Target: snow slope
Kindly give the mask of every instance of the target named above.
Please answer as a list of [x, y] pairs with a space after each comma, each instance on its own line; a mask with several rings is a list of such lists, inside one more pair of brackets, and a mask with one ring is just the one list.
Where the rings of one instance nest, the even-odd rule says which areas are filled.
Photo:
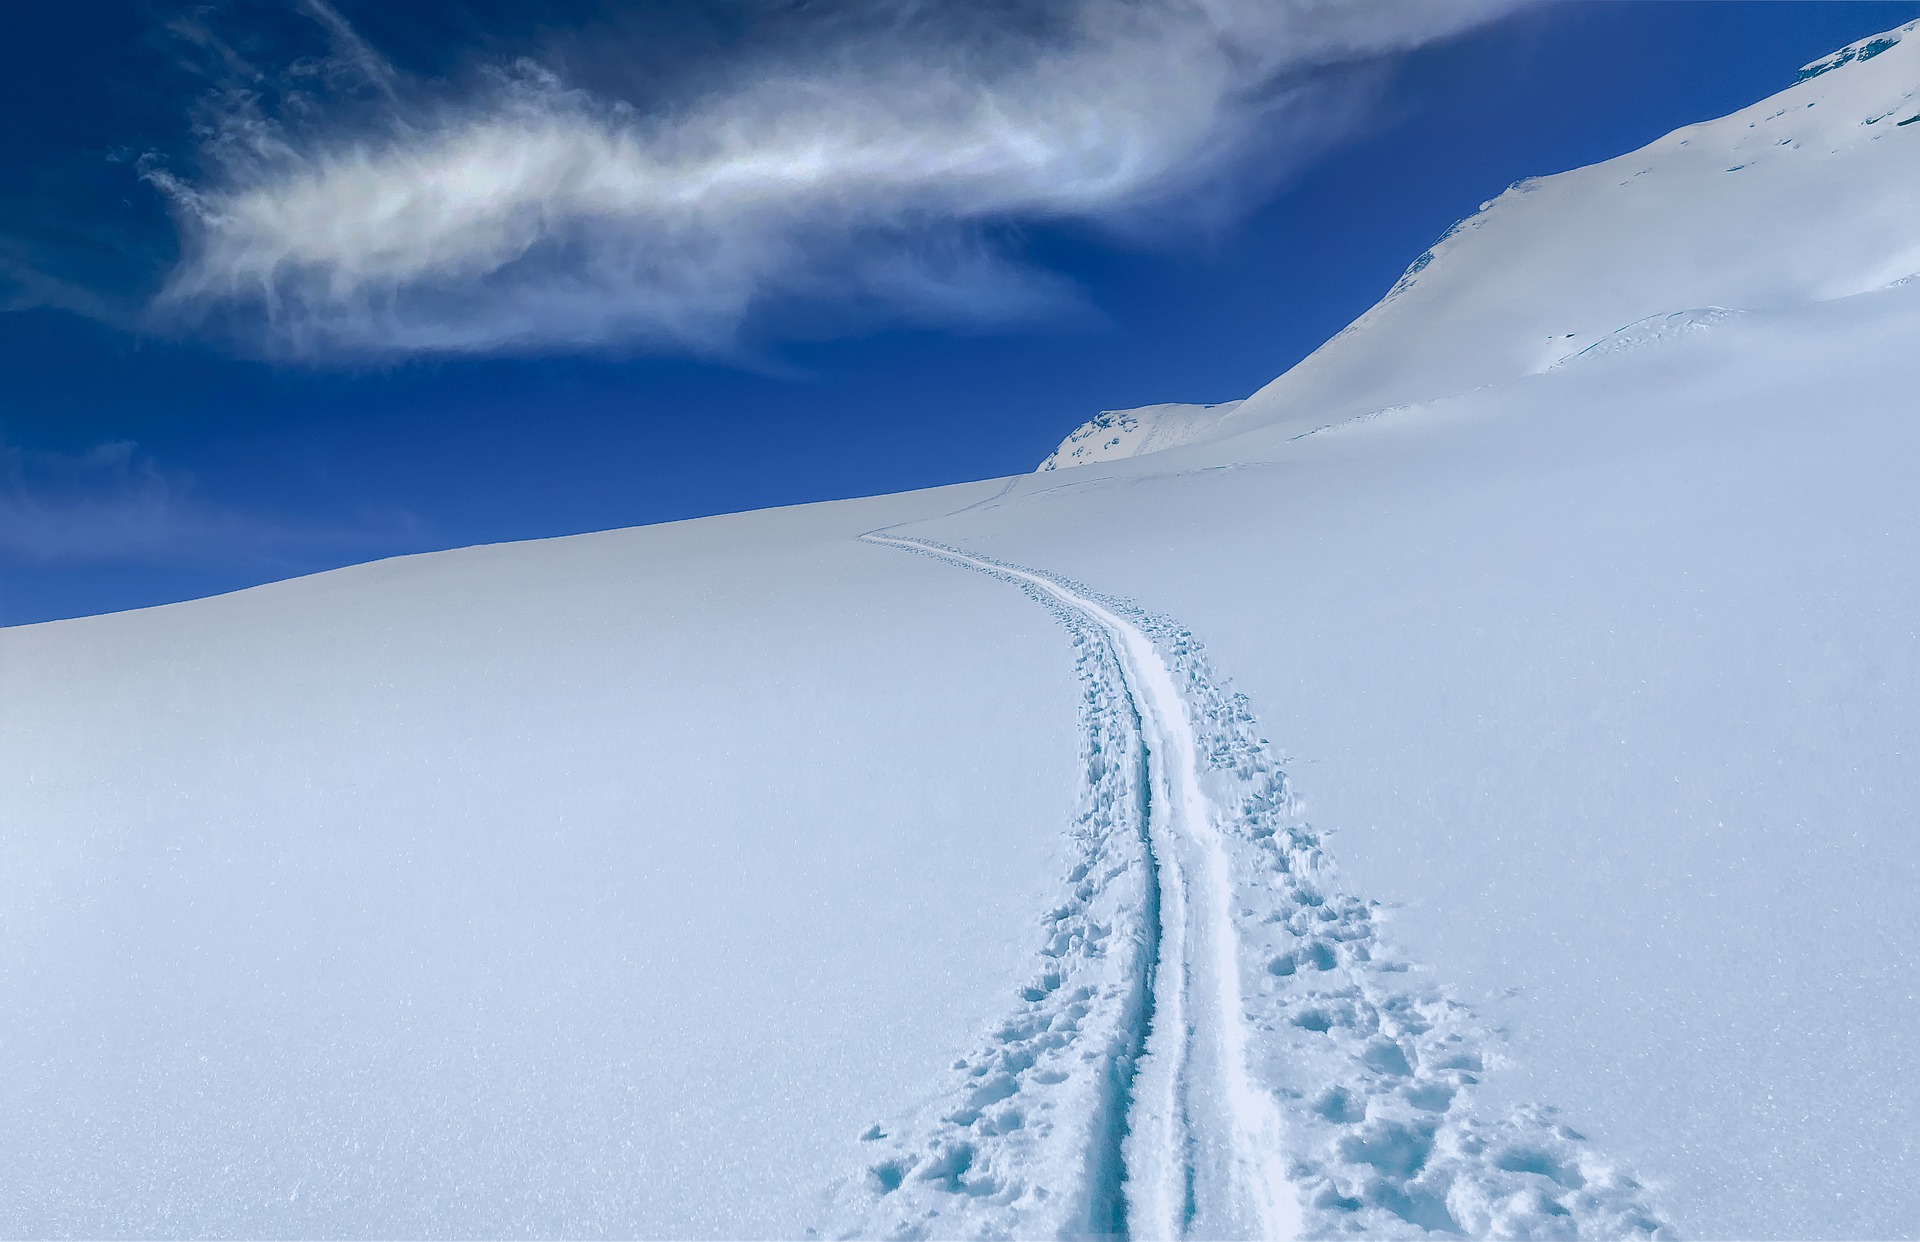
[[1920, 125], [1898, 126], [1920, 66], [1893, 35], [1859, 45], [1773, 102], [1498, 200], [1356, 326], [1192, 443], [988, 484], [383, 563], [188, 605], [0, 632], [0, 1150], [0, 1234], [23, 1235], [1264, 1236], [1920, 1237], [1920, 1094], [1912, 1089], [1920, 944], [1920, 491], [1920, 287], [1911, 194]]
[[[1678, 312], [1778, 309], [1859, 293], [1920, 273], [1920, 239], [1910, 221], [1920, 186], [1920, 41], [1914, 23], [1852, 45], [1808, 66], [1789, 89], [1726, 117], [1682, 128], [1637, 151], [1583, 169], [1520, 181], [1446, 232], [1373, 308], [1295, 367], [1206, 426], [1183, 425], [1180, 437], [1100, 436], [1091, 422], [1047, 460], [1057, 466], [1135, 455], [1273, 424], [1299, 434], [1336, 418], [1459, 393], [1545, 369], [1649, 320]], [[1100, 455], [1062, 456], [1077, 437]]]
[[396, 560], [168, 608], [0, 632], [0, 1048], [0, 1233], [9, 1236], [780, 1236], [816, 1217], [870, 1119], [919, 1096], [1002, 1005], [1065, 861], [1059, 833], [1074, 807], [1074, 696], [1070, 645], [1045, 616], [990, 585], [854, 542], [875, 523], [961, 504], [980, 489], [960, 490]]
[[[900, 531], [1131, 596], [1192, 628], [1263, 728], [1350, 892], [1385, 905], [1383, 931], [1488, 1050], [1486, 1079], [1451, 1105], [1481, 1123], [1508, 1121], [1542, 1105], [1587, 1138], [1582, 1158], [1646, 1182], [1653, 1211], [1681, 1237], [1920, 1237], [1920, 1098], [1909, 1082], [1920, 1003], [1912, 982], [1920, 945], [1920, 777], [1911, 758], [1920, 735], [1920, 435], [1911, 394], [1920, 390], [1920, 286], [1910, 285], [1774, 315], [1748, 315], [1660, 348], [1623, 351], [1467, 395], [1353, 420], [1294, 439], [1282, 427], [1227, 443], [1024, 480], [991, 505]], [[1301, 1104], [1345, 1091], [1354, 1040], [1329, 1044], [1334, 1066], [1292, 1088]], [[1339, 1190], [1364, 1209], [1389, 1201], [1359, 1177]], [[1369, 1032], [1371, 1020], [1339, 1015], [1329, 1031]], [[1296, 1142], [1307, 1142], [1299, 1102], [1287, 1114]]]
[[[1541, 370], [1648, 316], [1696, 308], [1777, 309], [1864, 292], [1920, 272], [1920, 240], [1911, 223], [1911, 205], [1920, 195], [1920, 124], [1905, 124], [1920, 113], [1920, 44], [1915, 23], [1856, 45], [1854, 59], [1729, 116], [1678, 130], [1637, 151], [1586, 168], [1517, 183], [1459, 224], [1417, 260], [1378, 305], [1292, 370], [1249, 398], [1221, 430], [1362, 412], [1456, 393]], [[1857, 50], [1877, 40], [1884, 50], [1862, 61]]]
[[[868, 1141], [890, 1140], [852, 1189], [840, 1232], [853, 1236], [1007, 1235], [1184, 1237], [1417, 1236], [1427, 1230], [1484, 1235], [1670, 1236], [1640, 1186], [1542, 1108], [1485, 1116], [1468, 1107], [1486, 1064], [1485, 1036], [1463, 1009], [1409, 974], [1378, 938], [1368, 904], [1343, 891], [1243, 702], [1224, 692], [1193, 635], [1170, 621], [1072, 582], [926, 541], [871, 534], [870, 541], [929, 554], [1019, 586], [1077, 633], [1091, 807], [1073, 905], [1061, 907], [1046, 972], [985, 1053], [958, 1063], [960, 1090], [893, 1136], [875, 1126]], [[1112, 925], [1080, 915], [1110, 905], [1115, 886], [1122, 897]], [[1059, 1135], [1067, 1112], [1091, 1119]], [[1285, 1116], [1277, 1100], [1307, 1104]]]

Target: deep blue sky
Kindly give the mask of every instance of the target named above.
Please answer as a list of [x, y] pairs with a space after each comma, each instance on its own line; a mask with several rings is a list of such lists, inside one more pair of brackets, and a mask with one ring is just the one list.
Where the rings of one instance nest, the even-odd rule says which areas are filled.
[[[1074, 280], [1097, 315], [968, 330], [878, 328], [824, 342], [763, 341], [745, 363], [624, 354], [366, 362], [253, 360], [212, 338], [156, 333], [129, 320], [127, 310], [173, 258], [174, 235], [162, 200], [134, 174], [138, 155], [186, 140], [197, 82], [164, 27], [179, 9], [163, 3], [46, 6], [9, 14], [0, 52], [0, 104], [15, 121], [0, 141], [11, 189], [0, 193], [0, 263], [33, 288], [0, 292], [26, 308], [0, 314], [0, 519], [20, 528], [0, 535], [0, 623], [13, 624], [158, 604], [396, 553], [546, 536], [996, 476], [1030, 469], [1067, 431], [1099, 408], [1241, 397], [1274, 377], [1366, 308], [1444, 228], [1513, 181], [1602, 159], [1784, 88], [1804, 61], [1920, 15], [1918, 3], [1592, 2], [1549, 4], [1398, 61], [1359, 131], [1238, 217], [1126, 237], [1086, 226], [1028, 224], [1005, 240], [1037, 265]], [[341, 3], [339, 11], [397, 60], [445, 46], [446, 11]], [[479, 7], [463, 10], [462, 36], [476, 44], [514, 37]], [[566, 9], [542, 9], [541, 22], [564, 27]]]

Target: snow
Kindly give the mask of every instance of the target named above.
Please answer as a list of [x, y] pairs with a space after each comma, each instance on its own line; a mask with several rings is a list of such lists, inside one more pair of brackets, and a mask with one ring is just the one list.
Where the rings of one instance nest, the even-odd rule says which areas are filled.
[[1445, 240], [1348, 332], [1236, 409], [1125, 424], [1114, 454], [990, 484], [381, 563], [188, 605], [0, 632], [0, 1111], [0, 1232], [16, 1235], [1281, 1236], [1906, 1237], [1920, 1221], [1920, 1099], [1909, 1079], [1920, 1015], [1920, 767], [1920, 419], [1920, 235], [1910, 217], [1920, 170], [1920, 38], [1860, 41], [1778, 97], [1607, 163], [1514, 188]]
[[[1869, 291], [1920, 272], [1920, 237], [1911, 224], [1911, 204], [1920, 198], [1920, 124], [1901, 123], [1920, 116], [1920, 39], [1907, 38], [1920, 24], [1912, 23], [1833, 54], [1837, 69], [1806, 77], [1780, 93], [1729, 116], [1678, 130], [1637, 151], [1586, 168], [1518, 182], [1447, 232], [1376, 306], [1297, 366], [1207, 426], [1186, 427], [1177, 441], [1122, 437], [1098, 461], [1218, 438], [1263, 425], [1307, 431], [1329, 419], [1453, 395], [1544, 369], [1639, 321], [1693, 308], [1778, 309]], [[1075, 465], [1058, 451], [1049, 462]]]
[[1920, 271], [1920, 244], [1908, 207], [1920, 193], [1920, 127], [1897, 124], [1920, 110], [1920, 39], [1905, 39], [1920, 22], [1879, 37], [1896, 41], [1877, 56], [1808, 79], [1731, 116], [1679, 129], [1642, 149], [1589, 167], [1515, 184], [1442, 238], [1379, 304], [1297, 367], [1248, 399], [1219, 430], [1367, 410], [1460, 393], [1538, 370], [1637, 320], [1689, 308], [1780, 309], [1876, 289]]
[[[1097, 898], [1108, 884], [1146, 874], [1153, 882], [1134, 907], [1140, 926], [1119, 923], [1122, 944], [1144, 948], [1150, 967], [1125, 971], [1133, 987], [1076, 986], [1110, 955], [1049, 952], [1068, 969], [1051, 971], [1001, 1031], [1017, 1035], [1000, 1054], [963, 1062], [965, 1095], [910, 1129], [866, 1178], [845, 1234], [920, 1237], [948, 1234], [956, 1214], [977, 1234], [1188, 1236], [1416, 1236], [1424, 1228], [1484, 1235], [1665, 1236], [1672, 1231], [1648, 1206], [1643, 1187], [1539, 1107], [1485, 1117], [1471, 1106], [1487, 1061], [1485, 1031], [1380, 943], [1371, 907], [1345, 891], [1241, 700], [1224, 691], [1195, 638], [1175, 623], [1075, 583], [925, 541], [870, 535], [872, 540], [929, 553], [1013, 583], [1052, 611], [1079, 636], [1089, 806], [1104, 807], [1087, 865], [1074, 870], [1078, 899]], [[1034, 1115], [1085, 1091], [1068, 1067], [1090, 1068], [1078, 1031], [1111, 1016], [1144, 1029], [1092, 1061], [1117, 1067], [1128, 1114], [1117, 1128], [1111, 1099], [1082, 1107], [1097, 1123], [1085, 1168], [1100, 1172], [1117, 1146], [1123, 1202], [1115, 1216], [1104, 1197], [1070, 1193], [1054, 1159], [1035, 1160]], [[1104, 854], [1129, 837], [1145, 847], [1140, 861], [1112, 867]], [[1104, 789], [1130, 772], [1133, 796], [1114, 797]], [[1277, 1098], [1308, 1104], [1288, 1120], [1273, 1107]], [[1150, 981], [1152, 998], [1143, 1011], [1136, 989]], [[997, 1108], [978, 1116], [983, 1094]]]
[[1073, 809], [1075, 726], [1071, 647], [1046, 616], [993, 585], [853, 542], [876, 522], [966, 503], [962, 490], [396, 560], [182, 606], [6, 631], [0, 665], [1, 1037], [10, 1071], [0, 1081], [0, 1232], [12, 1236], [789, 1235], [815, 1217], [871, 1120], [922, 1094], [1002, 1005], [1065, 859], [1059, 831]]
[[[1127, 970], [1120, 987], [1070, 992], [1083, 1007], [1111, 1010], [1127, 1035], [1120, 1057], [1128, 1070], [1105, 1083], [1109, 1097], [1093, 1111], [1118, 1122], [1099, 1140], [1116, 1151], [1122, 1204], [1105, 1188], [1096, 1196], [1063, 1196], [1051, 1177], [1045, 1187], [1054, 1204], [1069, 1203], [1076, 1217], [1049, 1221], [1046, 1232], [1076, 1235], [1124, 1230], [1145, 1236], [1296, 1236], [1301, 1228], [1297, 1191], [1280, 1165], [1282, 1123], [1270, 1092], [1248, 1081], [1249, 1025], [1241, 992], [1239, 937], [1231, 912], [1235, 889], [1217, 814], [1201, 788], [1204, 772], [1190, 712], [1169, 668], [1145, 632], [1092, 599], [1038, 574], [919, 542], [868, 536], [870, 541], [928, 553], [1018, 584], [1059, 609], [1063, 618], [1099, 631], [1081, 640], [1107, 658], [1082, 662], [1083, 674], [1097, 670], [1088, 703], [1129, 706], [1124, 722], [1096, 724], [1099, 735], [1128, 734], [1136, 781], [1147, 784], [1144, 821], [1138, 799], [1126, 799], [1155, 896], [1136, 903], [1143, 925], [1131, 934], [1152, 962]], [[1002, 1119], [1045, 1086], [1020, 1067], [989, 1081]], [[965, 1192], [1002, 1189], [972, 1146], [950, 1138], [947, 1149], [966, 1158], [931, 1161], [935, 1167], [976, 1174]], [[1013, 1201], [1019, 1212], [1008, 1224], [1032, 1228], [1035, 1209], [1046, 1210], [1038, 1186], [1031, 1186]], [[1027, 1128], [1025, 1116], [981, 1129], [996, 1136]], [[1015, 1170], [1031, 1166], [1021, 1151], [997, 1162]], [[875, 1209], [896, 1216], [901, 1205], [883, 1193]], [[1125, 984], [1151, 979], [1150, 998]], [[1072, 981], [1055, 976], [1050, 992]], [[1176, 1155], [1196, 1148], [1201, 1153], [1190, 1160]], [[905, 1171], [912, 1157], [891, 1166]]]
[[1386, 905], [1383, 936], [1471, 1015], [1491, 1054], [1476, 1114], [1493, 1120], [1545, 1104], [1604, 1160], [1652, 1187], [1652, 1206], [1680, 1237], [1910, 1237], [1919, 1218], [1920, 1101], [1907, 1082], [1920, 1006], [1912, 981], [1920, 938], [1920, 841], [1911, 829], [1920, 786], [1911, 757], [1920, 734], [1920, 502], [1911, 483], [1920, 447], [1911, 394], [1920, 388], [1920, 288], [1910, 285], [1787, 313], [1746, 315], [1660, 348], [1620, 353], [1288, 440], [1283, 427], [1218, 446], [1230, 470], [1198, 448], [1023, 482], [993, 506], [904, 531], [1071, 577], [1181, 619], [1246, 698], [1354, 894]]
[[1112, 460], [1174, 447], [1203, 438], [1241, 403], [1237, 401], [1215, 404], [1164, 404], [1124, 410], [1102, 412], [1070, 433], [1038, 468], [1039, 472]]

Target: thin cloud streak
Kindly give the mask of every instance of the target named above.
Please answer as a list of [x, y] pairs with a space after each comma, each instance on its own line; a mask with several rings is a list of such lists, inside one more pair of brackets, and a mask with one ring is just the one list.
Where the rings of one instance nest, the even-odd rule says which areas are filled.
[[104, 564], [140, 564], [182, 567], [251, 565], [283, 569], [299, 567], [314, 555], [379, 548], [415, 549], [422, 543], [419, 519], [399, 511], [350, 529], [291, 524], [220, 503], [203, 496], [190, 474], [165, 468], [133, 441], [104, 442], [76, 454], [30, 450], [0, 442], [0, 565], [69, 566]]
[[1256, 151], [1267, 166], [1309, 153], [1351, 117], [1336, 69], [1453, 34], [1511, 9], [1511, 0], [1084, 0], [1054, 36], [1017, 45], [981, 30], [927, 28], [742, 66], [704, 94], [644, 112], [619, 99], [577, 88], [531, 60], [494, 68], [480, 87], [450, 98], [399, 74], [321, 0], [304, 0], [336, 48], [333, 69], [358, 75], [376, 119], [331, 124], [308, 96], [296, 116], [267, 114], [255, 89], [230, 89], [212, 99], [196, 178], [151, 165], [146, 175], [174, 204], [185, 255], [153, 307], [155, 321], [229, 333], [265, 352], [314, 358], [626, 347], [726, 353], [757, 313], [785, 301], [885, 318], [965, 324], [1056, 312], [1074, 300], [1062, 281], [1020, 265], [992, 241], [996, 228], [1031, 221], [1133, 222], [1191, 209], [1199, 195], [1232, 193], [1234, 164]]

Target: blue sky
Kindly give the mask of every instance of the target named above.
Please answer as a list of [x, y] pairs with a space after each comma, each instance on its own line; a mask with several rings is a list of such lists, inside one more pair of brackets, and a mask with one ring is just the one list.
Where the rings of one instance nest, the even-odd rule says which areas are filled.
[[1438, 233], [1514, 180], [1600, 160], [1783, 88], [1802, 62], [1920, 14], [1918, 3], [1565, 2], [1541, 5], [1155, 0], [1129, 8], [1149, 30], [1030, 0], [950, 8], [734, 0], [666, 5], [231, 3], [54, 5], [9, 18], [0, 92], [16, 123], [0, 139], [9, 174], [0, 204], [0, 622], [12, 624], [169, 602], [382, 556], [894, 490], [1025, 471], [1095, 409], [1247, 395], [1364, 310]]

